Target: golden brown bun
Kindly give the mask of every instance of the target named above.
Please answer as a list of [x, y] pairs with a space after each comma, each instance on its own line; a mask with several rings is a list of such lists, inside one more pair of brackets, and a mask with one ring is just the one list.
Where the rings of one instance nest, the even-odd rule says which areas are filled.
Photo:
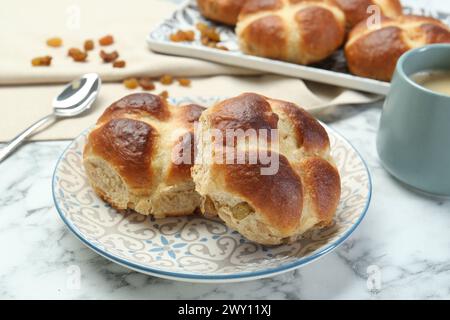
[[[203, 197], [201, 209], [205, 215], [218, 215], [226, 224], [254, 242], [269, 245], [293, 242], [311, 228], [326, 226], [332, 222], [340, 197], [340, 177], [331, 157], [329, 138], [324, 128], [311, 116], [297, 105], [251, 93], [247, 93], [237, 97], [223, 101], [205, 111], [200, 118], [202, 137], [212, 129], [220, 130], [225, 136], [227, 130], [269, 129], [278, 129], [279, 137], [279, 150], [273, 148], [271, 142], [269, 152], [279, 155], [279, 168], [274, 175], [262, 175], [260, 169], [268, 166], [262, 164], [260, 159], [252, 164], [248, 161], [244, 164], [222, 164], [218, 161], [210, 162], [202, 162], [202, 150], [209, 150], [212, 141], [201, 138], [198, 146], [199, 152], [196, 163], [192, 169], [192, 174], [197, 190]], [[247, 156], [254, 155], [261, 150], [258, 146], [242, 144], [231, 145], [224, 141], [226, 147], [243, 151]]]
[[330, 56], [343, 43], [345, 35], [345, 17], [343, 12], [329, 0], [248, 0], [245, 4], [240, 13], [236, 30], [241, 49], [244, 53], [301, 64], [310, 64], [318, 62]]
[[239, 13], [241, 9], [245, 2], [245, 0], [197, 0], [198, 7], [203, 16], [214, 21], [233, 26], [236, 24]]
[[[195, 192], [193, 182], [190, 175], [190, 164], [177, 164], [171, 154], [179, 149], [180, 143], [187, 143], [188, 139], [182, 140], [186, 135], [193, 136], [193, 122], [199, 118], [203, 108], [196, 105], [190, 105], [179, 107], [172, 106], [159, 96], [143, 93], [129, 95], [117, 101], [107, 108], [88, 137], [83, 156], [83, 162], [90, 182], [97, 194], [114, 207], [120, 210], [132, 209], [142, 214], [158, 217], [185, 215], [193, 213], [200, 203], [200, 196]], [[187, 146], [190, 150], [193, 157], [193, 146]]]
[[433, 18], [409, 15], [405, 15], [394, 19], [383, 17], [379, 28], [369, 28], [368, 24], [364, 21], [360, 23], [351, 31], [345, 48], [345, 52], [349, 68], [352, 73], [359, 76], [385, 81], [390, 81], [394, 73], [397, 62], [401, 55], [412, 49], [435, 43], [450, 43], [450, 28], [440, 21]]
[[355, 25], [364, 20], [375, 12], [369, 11], [368, 13], [368, 8], [375, 5], [379, 7], [380, 12], [379, 13], [387, 17], [395, 18], [401, 15], [403, 11], [402, 6], [399, 0], [334, 0], [339, 7], [343, 10], [346, 16], [347, 27], [350, 28], [354, 27]]

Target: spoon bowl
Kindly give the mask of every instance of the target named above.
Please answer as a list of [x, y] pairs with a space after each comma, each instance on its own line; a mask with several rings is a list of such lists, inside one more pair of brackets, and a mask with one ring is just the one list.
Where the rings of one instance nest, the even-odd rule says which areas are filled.
[[101, 87], [101, 80], [98, 74], [94, 73], [90, 73], [84, 75], [65, 86], [59, 95], [54, 98], [52, 103], [53, 109], [53, 113], [39, 120], [19, 134], [2, 149], [0, 151], [0, 163], [6, 158], [29, 136], [39, 128], [48, 123], [62, 117], [73, 117], [78, 115], [90, 108], [97, 97]]
[[59, 117], [69, 117], [78, 115], [91, 107], [99, 92], [101, 85], [101, 80], [97, 73], [89, 73], [73, 81], [66, 86], [59, 95], [54, 98], [52, 104], [55, 115]]

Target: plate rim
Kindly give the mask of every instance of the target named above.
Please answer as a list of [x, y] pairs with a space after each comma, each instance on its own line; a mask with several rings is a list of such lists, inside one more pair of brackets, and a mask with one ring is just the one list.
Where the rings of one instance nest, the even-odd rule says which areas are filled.
[[59, 216], [72, 233], [85, 245], [92, 250], [103, 257], [113, 262], [135, 271], [154, 276], [166, 279], [186, 282], [213, 283], [236, 282], [247, 281], [274, 276], [297, 269], [315, 261], [336, 249], [348, 239], [362, 222], [366, 215], [371, 203], [373, 187], [370, 170], [366, 162], [359, 152], [348, 139], [334, 129], [320, 121], [321, 125], [343, 140], [357, 155], [363, 164], [368, 178], [368, 190], [366, 203], [364, 208], [357, 221], [340, 237], [337, 240], [310, 256], [305, 258], [299, 258], [294, 261], [284, 264], [278, 267], [273, 267], [258, 271], [252, 271], [229, 274], [206, 275], [193, 273], [184, 273], [168, 271], [153, 267], [144, 266], [127, 260], [121, 257], [112, 254], [98, 247], [86, 238], [75, 228], [70, 220], [65, 217], [56, 197], [56, 173], [62, 160], [74, 143], [80, 139], [90, 128], [83, 130], [77, 137], [73, 139], [60, 155], [55, 165], [52, 177], [52, 195], [55, 207]]

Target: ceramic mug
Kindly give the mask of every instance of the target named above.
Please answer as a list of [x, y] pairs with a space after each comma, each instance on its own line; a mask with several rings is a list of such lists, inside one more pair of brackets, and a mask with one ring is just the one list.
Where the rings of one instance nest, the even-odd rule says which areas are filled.
[[433, 92], [415, 83], [409, 76], [422, 71], [433, 70], [450, 70], [450, 44], [438, 44], [417, 49], [407, 52], [399, 59], [389, 93], [384, 105], [377, 141], [378, 154], [385, 169], [401, 181], [414, 188], [434, 195], [450, 197], [450, 96]]

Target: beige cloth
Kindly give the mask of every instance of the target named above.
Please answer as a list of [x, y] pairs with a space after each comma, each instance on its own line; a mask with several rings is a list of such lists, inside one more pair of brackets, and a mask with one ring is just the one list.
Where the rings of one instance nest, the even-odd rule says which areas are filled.
[[[99, 73], [104, 81], [119, 81], [131, 75], [148, 75], [157, 76], [163, 74], [198, 76], [225, 74], [254, 74], [257, 72], [239, 68], [231, 67], [199, 60], [156, 54], [149, 50], [146, 41], [147, 34], [166, 17], [170, 16], [177, 6], [168, 0], [135, 0], [131, 1], [81, 0], [43, 0], [39, 1], [13, 0], [2, 4], [0, 12], [0, 84], [21, 84], [67, 82], [84, 73], [95, 72]], [[96, 50], [90, 52], [87, 63], [75, 63], [66, 53], [71, 46], [82, 49], [85, 39], [95, 39]], [[108, 52], [115, 50], [119, 51], [120, 59], [125, 59], [127, 66], [123, 69], [113, 68], [111, 64], [102, 63], [99, 53], [100, 48]], [[31, 67], [32, 57], [48, 55], [53, 57], [52, 65], [48, 67]], [[97, 40], [108, 33], [115, 37], [115, 44], [103, 48], [98, 45]], [[46, 39], [57, 36], [63, 39], [64, 45], [58, 49], [46, 46]]]
[[[193, 79], [191, 87], [187, 88], [174, 84], [170, 86], [157, 85], [154, 94], [166, 89], [171, 97], [198, 96], [230, 96], [237, 95], [243, 92], [255, 92], [275, 98], [287, 100], [297, 103], [310, 110], [320, 111], [334, 105], [340, 104], [344, 101], [352, 101], [356, 103], [368, 102], [367, 96], [356, 92], [337, 88], [330, 88], [326, 90], [318, 84], [314, 84], [316, 92], [321, 92], [321, 95], [313, 94], [301, 80], [272, 75], [254, 77], [243, 77], [219, 76]], [[63, 85], [37, 85], [35, 86], [22, 86], [11, 89], [7, 87], [0, 88], [0, 99], [2, 103], [3, 110], [0, 133], [0, 141], [6, 141], [10, 139], [27, 125], [51, 112], [50, 98], [59, 93]], [[45, 140], [70, 139], [75, 137], [86, 128], [94, 124], [99, 116], [108, 105], [125, 95], [140, 90], [128, 90], [120, 83], [108, 83], [103, 85], [100, 96], [93, 106], [91, 110], [80, 117], [61, 120], [32, 137], [33, 140]]]
[[[93, 124], [98, 116], [111, 102], [132, 91], [126, 89], [119, 83], [104, 83], [109, 81], [118, 81], [132, 75], [157, 76], [163, 74], [169, 74], [177, 76], [187, 76], [193, 79], [191, 88], [182, 88], [175, 84], [163, 88], [160, 84], [155, 92], [167, 89], [172, 97], [189, 96], [236, 95], [245, 91], [253, 91], [273, 97], [293, 101], [312, 111], [321, 111], [335, 105], [370, 103], [380, 98], [378, 96], [317, 84], [280, 76], [262, 75], [254, 71], [222, 65], [194, 59], [155, 54], [148, 50], [145, 40], [148, 33], [154, 26], [172, 13], [177, 6], [168, 0], [137, 0], [126, 2], [99, 0], [91, 1], [85, 0], [35, 1], [16, 0], [5, 3], [0, 11], [0, 36], [1, 42], [0, 59], [0, 96], [2, 115], [0, 122], [0, 141], [8, 141], [24, 128], [51, 111], [51, 100], [62, 89], [62, 84], [88, 72], [98, 72], [104, 82], [99, 98], [90, 112], [78, 118], [62, 120], [31, 138], [35, 140], [60, 139], [71, 139]], [[99, 48], [96, 42], [96, 49], [90, 53], [88, 63], [76, 63], [66, 56], [69, 47], [81, 47], [85, 39], [97, 39], [106, 34], [113, 34], [116, 40], [114, 45], [103, 48], [107, 51], [116, 50], [127, 63], [127, 67], [123, 69], [115, 69], [109, 64], [103, 64], [98, 54]], [[52, 67], [31, 67], [30, 61], [33, 57], [47, 54], [53, 56]], [[57, 36], [62, 37], [65, 45], [61, 48], [50, 48], [45, 43], [46, 38]]]

